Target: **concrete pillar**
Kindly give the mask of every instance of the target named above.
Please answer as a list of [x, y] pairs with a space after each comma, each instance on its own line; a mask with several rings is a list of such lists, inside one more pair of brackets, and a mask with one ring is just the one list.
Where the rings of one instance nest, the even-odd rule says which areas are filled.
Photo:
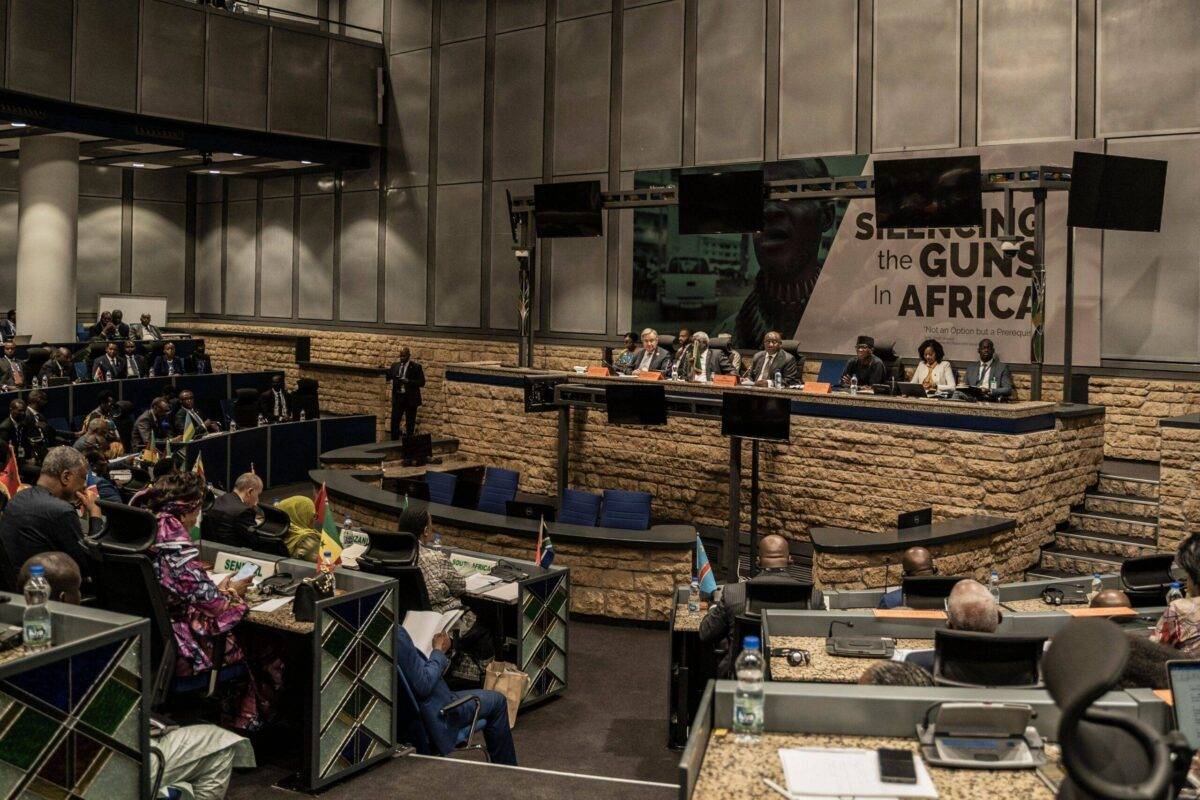
[[79, 185], [79, 141], [65, 136], [45, 135], [23, 138], [20, 145], [19, 198], [16, 285], [17, 333], [33, 335], [32, 341], [68, 342], [75, 340], [77, 229]]

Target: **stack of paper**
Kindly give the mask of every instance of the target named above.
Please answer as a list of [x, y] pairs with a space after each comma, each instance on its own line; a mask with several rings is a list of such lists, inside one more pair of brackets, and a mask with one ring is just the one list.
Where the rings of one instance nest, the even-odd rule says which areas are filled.
[[937, 798], [938, 794], [924, 762], [919, 758], [915, 758], [917, 783], [886, 783], [881, 780], [878, 754], [875, 750], [831, 748], [798, 748], [779, 750], [788, 793], [794, 798], [826, 797], [899, 798]]
[[473, 573], [466, 576], [465, 583], [467, 592], [476, 594], [481, 593], [500, 582], [500, 579], [492, 576], [480, 573]]
[[409, 610], [404, 618], [403, 625], [417, 649], [427, 657], [431, 654], [434, 635], [446, 631], [456, 623], [465, 612], [461, 609], [441, 613], [426, 611]]

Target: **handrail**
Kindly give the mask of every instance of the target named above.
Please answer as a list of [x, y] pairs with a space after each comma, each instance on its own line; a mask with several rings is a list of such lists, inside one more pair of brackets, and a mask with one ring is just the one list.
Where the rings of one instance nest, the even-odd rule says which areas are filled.
[[[257, 15], [265, 15], [269, 21], [274, 19], [326, 26], [332, 31], [334, 25], [344, 29], [352, 29], [370, 35], [366, 38], [379, 44], [383, 44], [383, 33], [382, 29], [371, 28], [326, 17], [320, 17], [269, 5], [257, 0], [230, 0], [228, 9], [224, 9], [232, 13], [249, 13]], [[251, 6], [254, 10], [250, 11]]]

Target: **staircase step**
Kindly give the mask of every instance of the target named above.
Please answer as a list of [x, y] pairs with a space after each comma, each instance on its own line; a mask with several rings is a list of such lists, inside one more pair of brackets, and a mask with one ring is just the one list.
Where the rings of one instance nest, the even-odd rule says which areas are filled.
[[1052, 547], [1043, 547], [1041, 553], [1041, 559], [1038, 569], [1050, 569], [1072, 575], [1088, 575], [1094, 573], [1112, 573], [1119, 572], [1122, 559], [1117, 556], [1110, 556]]
[[1114, 474], [1101, 472], [1099, 477], [1099, 481], [1096, 488], [1098, 492], [1116, 495], [1134, 496], [1148, 499], [1157, 500], [1159, 496], [1159, 481], [1143, 478], [1132, 478]]
[[1154, 541], [1129, 535], [1068, 529], [1056, 531], [1055, 538], [1056, 549], [1080, 552], [1101, 556], [1112, 556], [1122, 559], [1154, 554], [1157, 550]]
[[1099, 514], [1112, 514], [1149, 520], [1156, 523], [1159, 510], [1158, 499], [1149, 499], [1126, 495], [1120, 495], [1096, 492], [1089, 492], [1084, 496], [1083, 510]]
[[1074, 510], [1070, 513], [1068, 527], [1073, 530], [1097, 533], [1123, 534], [1156, 543], [1157, 539], [1157, 520], [1115, 513], [1098, 513]]

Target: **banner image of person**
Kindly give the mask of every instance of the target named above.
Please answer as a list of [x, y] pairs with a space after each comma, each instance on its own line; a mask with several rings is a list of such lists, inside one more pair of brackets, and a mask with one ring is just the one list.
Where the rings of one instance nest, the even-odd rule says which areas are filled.
[[[802, 319], [847, 206], [847, 201], [804, 200], [766, 203], [764, 231], [751, 235], [679, 235], [677, 207], [642, 207], [634, 211], [634, 329], [652, 327], [664, 333], [673, 333], [680, 327], [733, 336], [735, 347], [756, 348], [768, 330], [779, 330], [789, 337]], [[861, 174], [867, 156], [795, 159], [763, 165], [765, 181]], [[636, 187], [676, 185], [680, 169], [636, 172]], [[751, 169], [758, 165], [741, 165], [730, 169]]]

